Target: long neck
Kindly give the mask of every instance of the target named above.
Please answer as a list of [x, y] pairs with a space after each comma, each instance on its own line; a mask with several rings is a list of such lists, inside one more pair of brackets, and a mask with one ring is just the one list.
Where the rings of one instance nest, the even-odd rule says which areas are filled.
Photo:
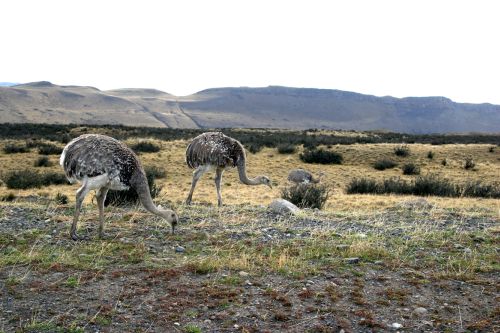
[[134, 175], [133, 180], [131, 184], [135, 189], [138, 195], [140, 201], [144, 208], [150, 212], [161, 217], [159, 209], [156, 206], [153, 201], [150, 193], [150, 189], [146, 177], [142, 171], [138, 170]]
[[247, 185], [260, 185], [261, 183], [258, 179], [258, 177], [250, 179], [248, 177], [246, 173], [246, 165], [245, 156], [243, 155], [239, 160], [237, 164], [238, 171], [240, 180], [243, 183]]

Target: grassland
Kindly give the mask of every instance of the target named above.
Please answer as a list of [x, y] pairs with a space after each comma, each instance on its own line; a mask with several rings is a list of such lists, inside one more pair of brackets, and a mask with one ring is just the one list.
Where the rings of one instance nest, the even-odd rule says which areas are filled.
[[[411, 144], [409, 157], [396, 157], [393, 149], [400, 144], [359, 144], [322, 147], [343, 154], [342, 165], [303, 164], [299, 157], [302, 147], [294, 154], [282, 155], [274, 148], [265, 148], [255, 154], [247, 154], [249, 175], [266, 174], [273, 180], [274, 188], [250, 187], [239, 183], [235, 169], [225, 173], [222, 188], [225, 207], [217, 208], [213, 175], [202, 177], [193, 197], [194, 206], [182, 205], [190, 187], [191, 172], [184, 163], [185, 140], [163, 141], [149, 138], [162, 148], [159, 153], [141, 153], [143, 165], [166, 168], [167, 177], [156, 181], [162, 188], [156, 202], [175, 208], [181, 219], [177, 235], [171, 235], [164, 222], [148, 214], [140, 207], [107, 207], [105, 229], [110, 237], [102, 241], [97, 238], [97, 210], [90, 195], [84, 209], [79, 232], [90, 237], [86, 242], [72, 242], [68, 236], [76, 186], [64, 185], [25, 190], [13, 190], [0, 186], [0, 197], [16, 196], [13, 202], [0, 202], [0, 332], [122, 332], [126, 331], [173, 332], [340, 332], [366, 332], [391, 330], [394, 323], [401, 324], [404, 332], [491, 332], [499, 329], [498, 284], [499, 261], [500, 203], [497, 199], [362, 195], [346, 195], [345, 186], [355, 177], [411, 179], [416, 176], [402, 176], [401, 166], [409, 161], [420, 166], [422, 174], [436, 174], [458, 183], [476, 180], [497, 185], [500, 177], [500, 149], [489, 144], [451, 145]], [[279, 196], [289, 170], [298, 166], [316, 173], [324, 172], [323, 182], [333, 190], [324, 210], [305, 210], [294, 216], [275, 215], [267, 210], [266, 205]], [[57, 155], [48, 156], [53, 166], [40, 168], [32, 166], [39, 155], [34, 149], [28, 153], [0, 154], [2, 174], [23, 168], [60, 172]], [[382, 158], [395, 160], [397, 167], [382, 171], [374, 169], [373, 164]], [[54, 199], [58, 192], [70, 197], [69, 204], [58, 204]], [[475, 167], [466, 171], [463, 166], [466, 157], [473, 157]], [[24, 140], [3, 140], [0, 145], [23, 144]], [[126, 142], [131, 145], [141, 139], [130, 138]]]

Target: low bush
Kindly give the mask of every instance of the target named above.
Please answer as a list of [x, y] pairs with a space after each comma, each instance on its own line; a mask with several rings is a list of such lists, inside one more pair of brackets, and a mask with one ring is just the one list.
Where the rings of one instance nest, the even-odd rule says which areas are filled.
[[15, 194], [11, 192], [9, 192], [9, 193], [1, 197], [0, 200], [1, 201], [11, 202], [15, 200], [16, 198]]
[[295, 153], [297, 149], [295, 145], [291, 144], [279, 144], [277, 148], [278, 153], [283, 154], [291, 154]]
[[466, 157], [464, 163], [464, 167], [466, 170], [473, 169], [475, 167], [475, 163], [472, 157]]
[[[111, 205], [114, 206], [124, 206], [136, 204], [140, 201], [136, 191], [130, 188], [131, 189], [121, 191], [115, 190], [109, 190], [105, 202], [105, 206]], [[147, 179], [150, 191], [151, 197], [154, 198], [158, 195], [161, 190], [161, 186], [157, 186], [155, 182], [155, 177], [150, 173], [146, 173]]]
[[143, 152], [148, 153], [155, 152], [159, 152], [161, 148], [159, 146], [152, 142], [148, 141], [142, 141], [137, 143], [130, 146], [130, 147], [134, 152], [138, 153]]
[[373, 165], [373, 167], [377, 170], [384, 171], [382, 170], [393, 168], [397, 165], [397, 163], [391, 160], [387, 159], [380, 159], [382, 160], [377, 160]]
[[420, 168], [419, 166], [414, 164], [414, 163], [403, 164], [402, 170], [404, 175], [419, 175], [420, 173]]
[[25, 145], [8, 144], [3, 148], [3, 152], [6, 154], [22, 153], [26, 153], [30, 151], [30, 149]]
[[444, 158], [441, 162], [441, 163], [443, 166], [447, 166], [448, 162], [446, 158]]
[[57, 173], [53, 172], [42, 173], [31, 170], [25, 169], [26, 170], [13, 171], [6, 173], [4, 177], [4, 181], [8, 188], [13, 189], [20, 189], [39, 188], [43, 186], [66, 184], [68, 183], [66, 178], [64, 174]]
[[55, 197], [56, 204], [57, 203], [63, 205], [68, 204], [69, 201], [67, 196], [64, 194], [58, 192]]
[[37, 167], [49, 167], [53, 165], [53, 163], [49, 160], [48, 156], [41, 156], [35, 161], [34, 166]]
[[262, 150], [262, 148], [265, 146], [258, 144], [247, 144], [245, 146], [250, 153], [255, 154]]
[[303, 162], [308, 163], [331, 164], [342, 164], [343, 160], [343, 156], [339, 153], [329, 151], [322, 149], [315, 149], [311, 150], [307, 150], [302, 154], [300, 154], [300, 158]]
[[478, 181], [462, 185], [451, 183], [448, 179], [443, 179], [433, 175], [418, 176], [414, 181], [407, 182], [399, 178], [391, 178], [378, 182], [372, 179], [363, 178], [359, 179], [354, 179], [347, 185], [346, 192], [349, 194], [408, 194], [422, 196], [463, 197], [461, 196], [470, 197], [500, 198], [500, 186], [496, 185], [485, 185]]
[[326, 185], [310, 184], [297, 184], [292, 186], [284, 188], [282, 191], [281, 196], [282, 198], [291, 202], [297, 206], [301, 208], [315, 208], [322, 209], [324, 206], [329, 196], [329, 189]]
[[162, 179], [166, 177], [166, 170], [162, 168], [154, 166], [146, 166], [145, 169], [146, 174], [151, 176], [155, 178], [153, 179]]
[[60, 147], [53, 144], [48, 143], [44, 143], [39, 145], [38, 146], [38, 153], [41, 155], [57, 155], [62, 153], [63, 149], [63, 148]]
[[434, 157], [434, 152], [430, 151], [427, 153], [427, 158], [429, 159], [433, 159]]
[[394, 152], [396, 156], [405, 157], [409, 156], [410, 154], [410, 149], [408, 145], [401, 145], [399, 146], [394, 148]]

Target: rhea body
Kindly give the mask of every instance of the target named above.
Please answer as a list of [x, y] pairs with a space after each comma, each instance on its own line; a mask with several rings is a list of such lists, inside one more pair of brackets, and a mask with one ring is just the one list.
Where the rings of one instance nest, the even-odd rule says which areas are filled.
[[103, 238], [104, 210], [104, 203], [108, 190], [127, 190], [132, 187], [137, 193], [140, 201], [146, 210], [167, 220], [171, 226], [172, 234], [179, 218], [172, 210], [165, 210], [157, 207], [152, 200], [149, 187], [145, 173], [138, 158], [134, 152], [124, 144], [117, 140], [108, 136], [96, 134], [85, 134], [74, 139], [65, 146], [60, 158], [60, 164], [63, 168], [68, 179], [72, 183], [80, 182], [81, 186], [76, 192], [76, 205], [70, 233], [71, 239], [79, 240], [76, 230], [82, 204], [87, 194], [92, 190], [97, 190], [96, 196], [99, 213], [99, 236]]
[[194, 138], [188, 146], [186, 152], [186, 160], [187, 164], [190, 168], [194, 169], [191, 189], [186, 201], [188, 205], [191, 203], [194, 190], [198, 181], [203, 174], [212, 169], [215, 169], [215, 184], [217, 192], [218, 201], [218, 205], [222, 207], [221, 184], [222, 177], [224, 170], [237, 167], [240, 181], [244, 184], [249, 185], [267, 185], [272, 188], [270, 179], [266, 176], [261, 175], [254, 178], [248, 178], [246, 171], [246, 157], [245, 150], [241, 143], [237, 140], [227, 136], [220, 132], [206, 132]]
[[289, 174], [287, 179], [292, 182], [298, 184], [300, 184], [319, 183], [321, 178], [324, 174], [321, 172], [317, 178], [312, 175], [309, 171], [302, 169], [293, 169], [295, 170], [291, 170]]

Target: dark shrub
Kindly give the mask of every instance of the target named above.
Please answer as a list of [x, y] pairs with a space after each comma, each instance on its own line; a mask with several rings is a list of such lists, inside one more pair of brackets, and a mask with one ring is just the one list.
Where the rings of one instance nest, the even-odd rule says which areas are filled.
[[34, 166], [37, 167], [49, 167], [53, 165], [53, 163], [49, 160], [48, 156], [41, 156], [35, 161]]
[[303, 208], [315, 208], [322, 209], [328, 198], [329, 194], [329, 190], [326, 185], [308, 184], [297, 184], [290, 187], [284, 188], [281, 194], [282, 198], [291, 202], [297, 206]]
[[493, 153], [495, 151], [495, 147], [494, 146], [490, 146], [492, 147], [489, 147], [488, 151], [491, 153]]
[[496, 185], [484, 185], [479, 182], [474, 182], [463, 185], [454, 184], [447, 180], [433, 175], [419, 176], [414, 181], [406, 182], [398, 178], [393, 178], [378, 182], [374, 180], [364, 178], [351, 180], [345, 191], [349, 194], [409, 194], [421, 196], [431, 196], [458, 197], [462, 196], [473, 197], [500, 198], [500, 186]]
[[53, 144], [47, 143], [43, 143], [38, 146], [38, 153], [41, 155], [57, 155], [62, 153], [63, 149], [63, 148], [60, 147]]
[[397, 163], [391, 160], [387, 159], [382, 159], [376, 161], [373, 166], [376, 170], [383, 170], [393, 168], [397, 165]]
[[151, 176], [155, 179], [162, 179], [166, 177], [166, 173], [165, 169], [154, 166], [146, 166], [145, 169], [146, 174]]
[[30, 151], [28, 147], [25, 145], [19, 145], [11, 144], [7, 144], [3, 149], [3, 150], [5, 154], [22, 153], [26, 153]]
[[135, 144], [130, 147], [133, 151], [137, 153], [144, 152], [148, 153], [151, 152], [156, 152], [160, 151], [161, 147], [157, 145], [152, 142], [146, 141], [142, 141]]
[[71, 135], [68, 133], [64, 133], [61, 137], [61, 143], [65, 144], [69, 143], [72, 139]]
[[446, 158], [444, 158], [441, 162], [442, 165], [445, 166], [449, 163], [448, 162]]
[[357, 179], [359, 178], [354, 178], [348, 185], [346, 191], [349, 194], [374, 194], [378, 193], [378, 185], [376, 181], [372, 179], [363, 178]]
[[402, 170], [404, 175], [419, 175], [420, 173], [420, 167], [412, 163], [408, 163], [408, 164], [403, 165]]
[[292, 144], [279, 144], [277, 148], [278, 153], [283, 154], [292, 154], [296, 152], [296, 146]]
[[63, 205], [68, 204], [68, 198], [67, 196], [63, 194], [58, 192], [55, 197], [55, 198], [56, 203]]
[[466, 170], [473, 169], [475, 167], [475, 163], [472, 157], [468, 157], [466, 158], [465, 159], [464, 163], [464, 167]]
[[329, 151], [321, 149], [315, 149], [311, 150], [307, 150], [302, 154], [300, 154], [300, 159], [306, 163], [332, 164], [342, 164], [343, 156], [339, 153]]
[[410, 149], [408, 145], [400, 145], [402, 146], [395, 147], [394, 150], [395, 155], [402, 157], [405, 157], [410, 155]]
[[[138, 203], [139, 199], [137, 193], [134, 189], [130, 188], [130, 189], [122, 191], [113, 190], [109, 190], [105, 202], [105, 206], [111, 205], [114, 206], [121, 206], [132, 205]], [[146, 174], [148, 183], [150, 190], [151, 197], [154, 198], [158, 195], [161, 190], [161, 186], [157, 186], [155, 183], [155, 177], [151, 174]]]
[[16, 197], [14, 193], [10, 192], [8, 194], [1, 197], [0, 200], [1, 201], [11, 202], [15, 200]]
[[427, 153], [427, 158], [429, 159], [433, 159], [434, 157], [434, 152], [430, 151]]
[[42, 173], [31, 170], [21, 170], [19, 171], [13, 171], [6, 174], [4, 180], [8, 188], [15, 189], [20, 189], [37, 188], [50, 185], [66, 184], [67, 182], [65, 175], [57, 173], [51, 172], [46, 173]]
[[457, 187], [451, 183], [446, 179], [442, 179], [436, 176], [432, 175], [428, 175], [424, 176], [416, 177], [413, 187], [412, 194], [417, 195], [424, 196], [428, 196], [432, 195], [437, 196], [453, 197], [458, 196]]
[[250, 153], [255, 154], [260, 151], [262, 150], [263, 146], [264, 145], [254, 144], [247, 144], [246, 147]]

